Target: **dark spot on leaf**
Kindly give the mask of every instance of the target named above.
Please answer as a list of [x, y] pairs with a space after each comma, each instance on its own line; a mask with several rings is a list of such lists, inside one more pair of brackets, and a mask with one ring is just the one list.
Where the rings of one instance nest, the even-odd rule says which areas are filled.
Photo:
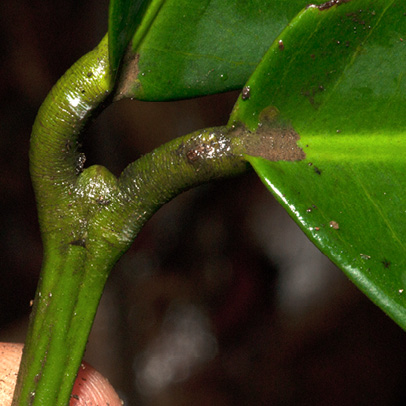
[[301, 90], [301, 94], [307, 98], [312, 106], [317, 109], [320, 105], [320, 102], [316, 100], [317, 95], [325, 91], [324, 85], [320, 84], [317, 86], [313, 86], [308, 89], [303, 89]]
[[322, 171], [317, 167], [315, 165], [314, 169], [315, 173], [319, 175], [321, 175]]
[[67, 140], [65, 144], [65, 149], [61, 151], [64, 152], [70, 152], [72, 146], [71, 145], [71, 141], [69, 140]]
[[69, 243], [70, 245], [84, 247], [82, 248], [86, 248], [86, 240], [84, 239], [77, 239], [79, 240], [74, 240]]
[[249, 86], [245, 86], [242, 90], [241, 96], [242, 100], [248, 100], [250, 97], [250, 92], [251, 90]]
[[382, 261], [381, 262], [383, 265], [385, 269], [386, 269], [390, 268], [391, 264], [391, 262], [386, 259], [385, 259]]

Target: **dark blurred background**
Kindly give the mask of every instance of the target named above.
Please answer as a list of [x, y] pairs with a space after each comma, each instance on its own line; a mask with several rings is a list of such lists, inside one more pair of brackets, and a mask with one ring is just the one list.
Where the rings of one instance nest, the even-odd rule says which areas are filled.
[[[361, 294], [330, 261], [317, 251], [254, 175], [250, 175], [201, 187], [183, 194], [160, 210], [145, 227], [130, 250], [117, 265], [109, 279], [84, 358], [107, 376], [128, 405], [166, 406], [179, 405], [406, 405], [406, 334]], [[96, 45], [107, 29], [107, 1], [4, 0], [0, 5], [0, 341], [23, 341], [42, 258], [42, 252], [34, 199], [28, 172], [28, 152], [30, 131], [37, 110], [51, 87], [70, 65]], [[130, 162], [169, 139], [203, 127], [225, 124], [238, 93], [231, 93], [187, 101], [163, 103], [120, 102], [109, 108], [87, 131], [85, 147], [89, 164], [102, 163], [117, 175]]]

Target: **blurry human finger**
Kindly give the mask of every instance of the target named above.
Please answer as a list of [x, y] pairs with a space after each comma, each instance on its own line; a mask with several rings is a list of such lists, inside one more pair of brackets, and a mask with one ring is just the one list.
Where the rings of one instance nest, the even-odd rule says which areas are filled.
[[[122, 406], [123, 402], [121, 401], [111, 385], [106, 378], [105, 378], [92, 367], [86, 363], [82, 363], [73, 389], [70, 402], [70, 406], [83, 406], [87, 405], [104, 406], [108, 405], [113, 406]], [[23, 344], [7, 343], [0, 343], [0, 405], [9, 406], [11, 405], [15, 385], [22, 353]]]
[[22, 344], [6, 343], [0, 343], [0, 405], [4, 405], [7, 406], [11, 405], [12, 398], [17, 377], [19, 365], [21, 357], [23, 345]]
[[72, 392], [70, 403], [70, 406], [83, 406], [87, 405], [110, 406], [122, 406], [123, 403], [108, 380], [87, 363], [83, 362], [80, 367], [78, 373]]

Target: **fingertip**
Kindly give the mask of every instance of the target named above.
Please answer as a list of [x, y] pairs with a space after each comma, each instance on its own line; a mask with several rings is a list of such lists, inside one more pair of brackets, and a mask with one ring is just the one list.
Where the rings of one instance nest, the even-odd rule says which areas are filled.
[[17, 377], [20, 363], [23, 346], [23, 344], [11, 343], [0, 343], [0, 405], [4, 405], [6, 406], [11, 405], [13, 395]]
[[87, 363], [83, 362], [79, 368], [78, 375], [73, 388], [70, 402], [70, 406], [83, 406], [87, 405], [108, 406], [122, 406], [123, 403], [108, 380]]
[[[73, 389], [69, 406], [87, 406], [91, 405], [96, 406], [122, 406], [123, 403], [108, 380], [87, 363], [83, 362], [80, 367], [78, 373]], [[0, 405], [7, 406], [11, 405], [23, 348], [23, 344], [9, 343], [0, 343]]]

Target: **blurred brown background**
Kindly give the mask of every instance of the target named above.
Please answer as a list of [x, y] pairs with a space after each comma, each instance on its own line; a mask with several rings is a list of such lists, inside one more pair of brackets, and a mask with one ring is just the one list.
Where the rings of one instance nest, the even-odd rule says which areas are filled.
[[[406, 405], [406, 335], [348, 282], [341, 272], [313, 247], [252, 173], [242, 178], [207, 185], [183, 194], [159, 211], [143, 230], [131, 249], [116, 266], [108, 283], [86, 352], [86, 359], [108, 377], [128, 405], [168, 406], [179, 405]], [[28, 151], [30, 130], [37, 110], [51, 87], [72, 63], [97, 44], [107, 29], [107, 1], [4, 0], [0, 5], [0, 340], [22, 341], [41, 263], [42, 252], [34, 200], [28, 172]], [[169, 139], [203, 127], [224, 124], [237, 96], [233, 93], [188, 101], [165, 103], [120, 102], [108, 109], [87, 132], [85, 147], [89, 164], [101, 163], [117, 174], [131, 161]]]

